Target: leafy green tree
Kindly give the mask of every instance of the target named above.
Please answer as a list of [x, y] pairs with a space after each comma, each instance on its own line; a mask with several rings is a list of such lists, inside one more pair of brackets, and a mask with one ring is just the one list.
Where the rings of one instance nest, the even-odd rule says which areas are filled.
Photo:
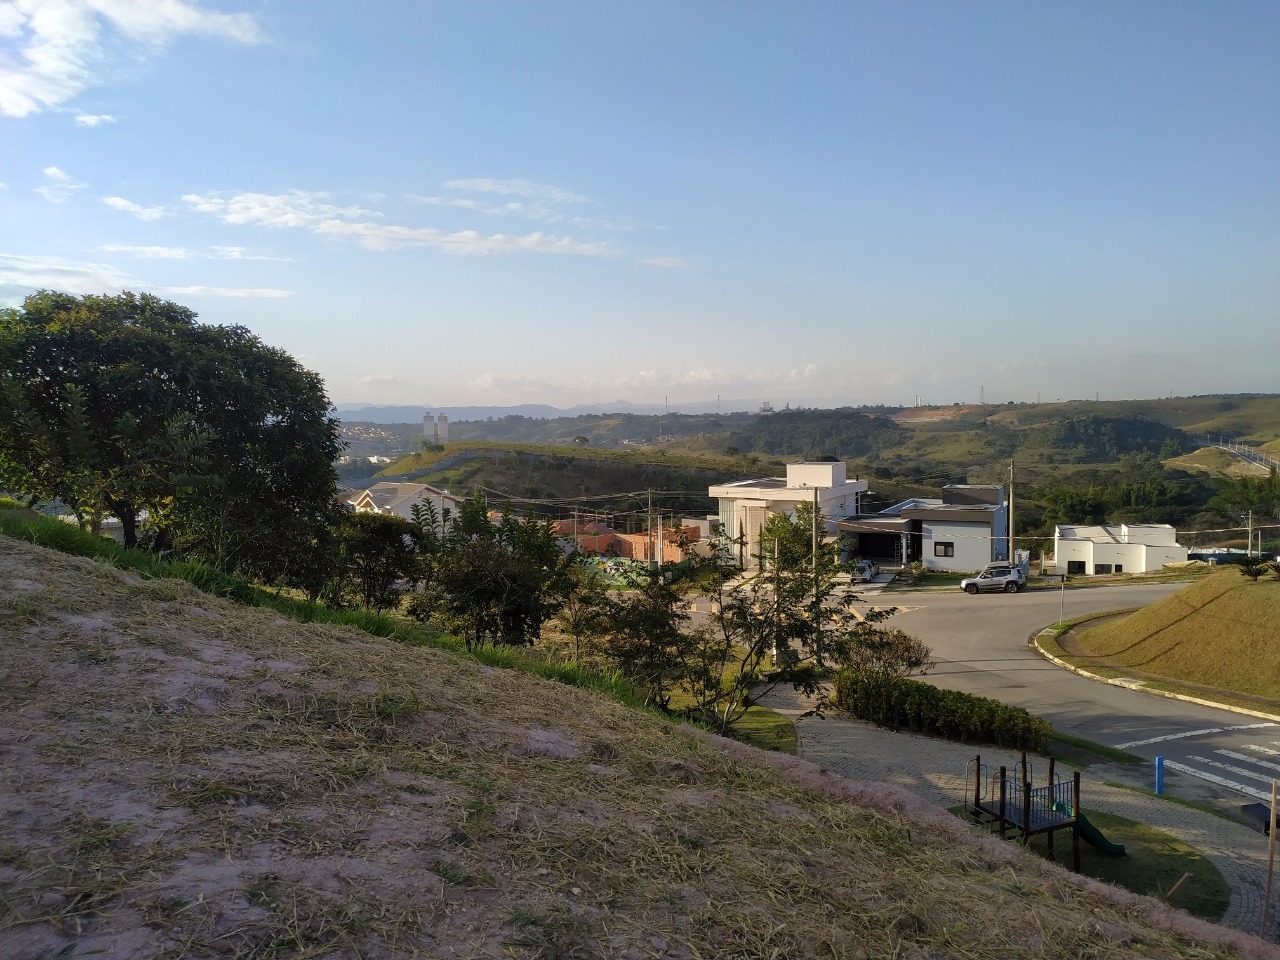
[[344, 513], [336, 527], [338, 554], [338, 575], [328, 596], [342, 605], [353, 602], [367, 609], [380, 611], [397, 607], [404, 592], [403, 585], [411, 590], [421, 576], [420, 556], [423, 543], [418, 527], [400, 517], [368, 512]]
[[611, 601], [606, 616], [611, 627], [603, 638], [602, 651], [607, 659], [638, 686], [644, 703], [665, 710], [669, 708], [672, 691], [680, 682], [685, 673], [691, 639], [684, 629], [691, 617], [684, 606], [685, 597], [676, 585], [678, 578], [670, 565], [647, 570], [630, 579], [629, 589]]
[[[740, 584], [732, 580], [732, 565], [720, 564], [711, 577], [703, 577], [713, 613], [678, 650], [680, 661], [677, 684], [692, 700], [698, 718], [725, 734], [747, 711], [782, 683], [817, 698], [818, 710], [826, 704], [824, 682], [826, 670], [874, 660], [874, 651], [894, 647], [902, 632], [887, 637], [881, 623], [896, 612], [892, 609], [856, 609], [857, 598], [838, 583], [833, 544], [820, 544], [818, 578], [814, 579], [811, 551], [779, 551], [784, 560], [762, 575]], [[789, 521], [799, 526], [806, 518]]]
[[334, 508], [339, 435], [321, 379], [283, 351], [265, 345], [245, 327], [200, 325], [191, 310], [151, 295], [83, 296], [44, 291], [27, 298], [22, 308], [0, 311], [0, 483], [33, 498], [61, 500], [83, 518], [110, 512], [120, 518], [126, 545], [138, 544], [144, 516], [153, 547], [177, 549], [217, 565], [274, 582], [300, 576], [315, 564], [301, 554], [318, 548]]
[[422, 534], [427, 559], [424, 590], [410, 602], [410, 614], [422, 619], [438, 618], [461, 633], [468, 650], [485, 644], [530, 645], [539, 639], [544, 624], [559, 612], [574, 586], [570, 572], [578, 559], [562, 552], [551, 521], [528, 516], [519, 520], [507, 511], [497, 522], [491, 521], [485, 501], [478, 493], [460, 506], [457, 517], [435, 536]]
[[611, 607], [607, 581], [598, 568], [586, 563], [574, 564], [569, 573], [573, 585], [565, 597], [565, 601], [555, 618], [556, 627], [569, 638], [571, 660], [577, 664], [592, 653], [597, 642], [609, 629]]

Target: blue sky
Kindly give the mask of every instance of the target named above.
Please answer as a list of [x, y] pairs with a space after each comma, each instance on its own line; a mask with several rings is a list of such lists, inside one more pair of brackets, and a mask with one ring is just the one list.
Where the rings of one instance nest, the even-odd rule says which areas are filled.
[[242, 323], [323, 374], [334, 401], [450, 405], [732, 399], [818, 404], [998, 401], [1280, 390], [1280, 3], [986, 3], [546, 2], [315, 2], [311, 0], [0, 0], [0, 298], [10, 306], [40, 286], [83, 293], [150, 290], [193, 307], [207, 323]]

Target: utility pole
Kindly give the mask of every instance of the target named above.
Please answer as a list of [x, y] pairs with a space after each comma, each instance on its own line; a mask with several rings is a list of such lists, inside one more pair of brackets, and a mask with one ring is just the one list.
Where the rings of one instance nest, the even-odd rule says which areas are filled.
[[654, 570], [653, 527], [653, 519], [652, 488], [648, 488], [648, 495], [647, 553], [650, 570]]
[[814, 614], [815, 648], [817, 655], [817, 662], [819, 667], [823, 666], [821, 642], [820, 597], [818, 574], [818, 548], [819, 544], [818, 525], [818, 489], [815, 485], [813, 490], [812, 547], [812, 558], [811, 563], [813, 580], [814, 600]]
[[1252, 509], [1250, 509], [1248, 513], [1248, 534], [1246, 554], [1247, 558], [1252, 556], [1253, 538], [1253, 528]]
[[1014, 545], [1014, 459], [1010, 458], [1009, 479], [1008, 516], [1008, 558], [1011, 564], [1015, 561]]

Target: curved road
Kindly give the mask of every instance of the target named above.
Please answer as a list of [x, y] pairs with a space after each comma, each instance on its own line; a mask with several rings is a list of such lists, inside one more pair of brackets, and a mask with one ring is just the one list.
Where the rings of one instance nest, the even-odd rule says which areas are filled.
[[[1028, 645], [1027, 636], [1059, 620], [1060, 592], [1035, 590], [1014, 594], [969, 595], [947, 592], [863, 594], [868, 605], [900, 607], [893, 624], [921, 638], [932, 648], [938, 665], [926, 679], [938, 686], [993, 697], [1050, 719], [1058, 730], [1124, 749], [1150, 759], [1163, 754], [1167, 767], [1213, 783], [1241, 801], [1269, 800], [1271, 777], [1280, 777], [1280, 725], [1253, 717], [1156, 696], [1082, 678], [1047, 661]], [[1061, 597], [1067, 619], [1084, 614], [1145, 605], [1172, 594], [1185, 583], [1072, 589]]]

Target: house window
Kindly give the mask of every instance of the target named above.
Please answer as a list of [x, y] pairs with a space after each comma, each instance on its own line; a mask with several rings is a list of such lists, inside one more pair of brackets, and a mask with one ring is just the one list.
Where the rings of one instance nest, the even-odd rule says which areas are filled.
[[954, 542], [935, 542], [934, 547], [934, 553], [935, 557], [954, 557]]
[[1095, 564], [1094, 569], [1095, 575], [1106, 574], [1110, 574], [1112, 571], [1112, 564]]
[[1114, 572], [1118, 574], [1124, 572], [1123, 565], [1118, 563], [1114, 565]]
[[1084, 575], [1086, 566], [1085, 561], [1078, 561], [1072, 560], [1067, 562], [1067, 571], [1068, 575]]

